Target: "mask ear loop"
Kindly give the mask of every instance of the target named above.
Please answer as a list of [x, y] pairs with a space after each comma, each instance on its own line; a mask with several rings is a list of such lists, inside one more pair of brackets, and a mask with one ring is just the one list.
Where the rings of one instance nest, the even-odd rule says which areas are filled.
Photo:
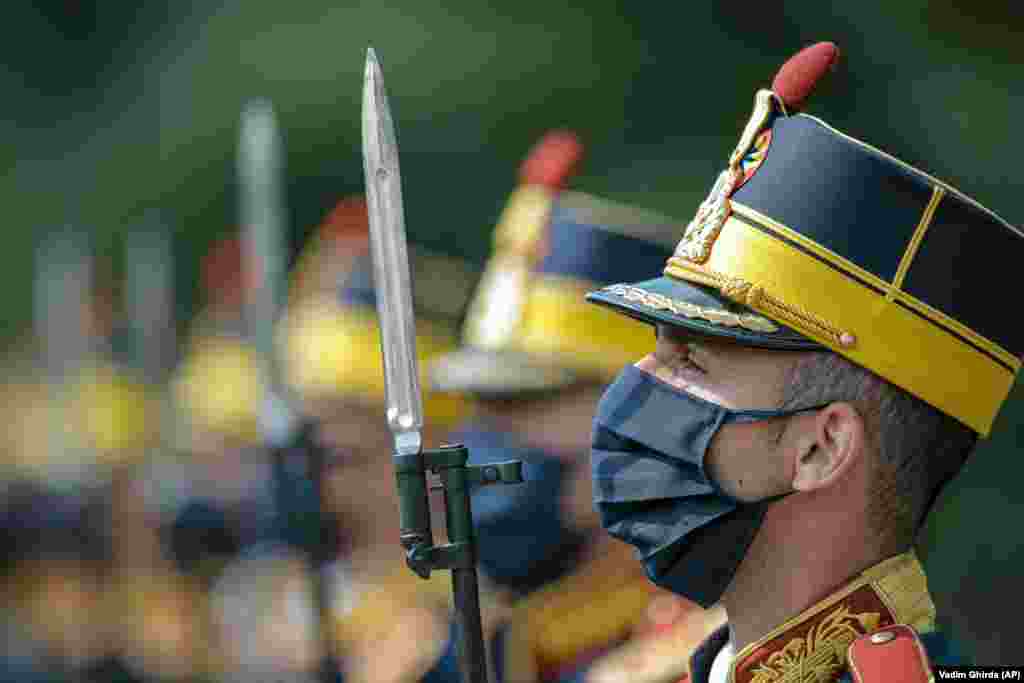
[[[736, 411], [725, 409], [727, 414], [719, 428], [727, 424], [749, 424], [763, 420], [781, 417], [790, 418], [809, 412], [820, 410], [830, 405], [832, 401], [824, 403], [786, 411], [760, 410]], [[778, 494], [754, 501], [745, 502], [734, 498], [727, 493], [709, 476], [703, 470], [703, 457], [702, 460], [702, 472], [709, 483], [719, 495], [739, 506], [752, 505], [762, 505], [769, 506], [783, 499], [799, 492], [794, 489]], [[817, 448], [816, 443], [812, 448]]]
[[823, 409], [835, 401], [829, 401], [823, 403], [810, 406], [786, 410], [772, 410], [768, 409], [752, 410], [735, 410], [723, 408], [727, 413], [726, 424], [743, 423], [750, 423], [772, 418], [787, 417], [794, 417], [803, 413]]

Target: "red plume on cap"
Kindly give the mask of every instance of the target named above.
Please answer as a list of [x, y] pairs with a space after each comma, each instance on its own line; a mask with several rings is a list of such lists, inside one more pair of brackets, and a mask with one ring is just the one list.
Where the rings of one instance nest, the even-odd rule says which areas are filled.
[[568, 180], [574, 173], [583, 155], [583, 145], [572, 131], [556, 130], [548, 133], [535, 145], [520, 167], [520, 182], [524, 184], [545, 186], [553, 190], [563, 189]]
[[362, 195], [351, 195], [343, 198], [329, 211], [314, 233], [310, 242], [300, 256], [293, 272], [291, 297], [301, 298], [312, 292], [334, 287], [342, 274], [350, 270], [355, 260], [367, 254], [369, 250], [369, 219], [366, 198]]
[[353, 195], [341, 199], [325, 218], [320, 228], [320, 233], [323, 238], [331, 241], [340, 240], [367, 240], [369, 233], [369, 222], [367, 205], [365, 197], [361, 195]]
[[238, 237], [229, 237], [217, 242], [204, 259], [201, 268], [201, 285], [208, 299], [224, 303], [240, 303], [245, 288], [243, 282], [243, 257], [241, 241]]
[[329, 245], [330, 253], [336, 257], [357, 255], [369, 250], [369, 219], [366, 198], [362, 195], [351, 195], [340, 200], [323, 221], [318, 231], [323, 244]]
[[775, 76], [771, 88], [785, 103], [788, 109], [799, 110], [821, 79], [829, 70], [833, 70], [841, 55], [839, 48], [832, 42], [820, 42], [805, 48], [786, 61]]

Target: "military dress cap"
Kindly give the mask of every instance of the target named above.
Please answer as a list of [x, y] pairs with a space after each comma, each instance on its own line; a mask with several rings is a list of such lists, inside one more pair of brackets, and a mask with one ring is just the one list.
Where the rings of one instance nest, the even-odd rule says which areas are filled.
[[542, 138], [522, 164], [521, 183], [508, 202], [495, 231], [493, 251], [470, 306], [463, 329], [462, 348], [437, 360], [430, 373], [437, 389], [490, 395], [549, 390], [586, 380], [608, 381], [625, 365], [653, 346], [653, 337], [644, 326], [585, 304], [582, 296], [592, 288], [624, 279], [648, 277], [658, 272], [671, 252], [669, 237], [675, 233], [671, 219], [562, 188], [582, 155], [580, 144], [572, 133], [555, 131]]
[[1024, 234], [994, 213], [946, 183], [828, 125], [820, 119], [797, 112], [821, 76], [837, 61], [839, 51], [832, 43], [819, 43], [803, 50], [782, 66], [770, 89], [757, 92], [754, 111], [728, 163], [685, 230], [661, 277], [632, 284], [615, 284], [588, 295], [588, 299], [652, 323], [665, 323], [753, 346], [778, 349], [831, 350], [868, 369], [986, 436], [1019, 368], [1024, 332], [1002, 298], [1008, 276], [1024, 258]]
[[[310, 245], [311, 250], [329, 249], [334, 259], [304, 252], [299, 261], [315, 271], [296, 271], [288, 311], [278, 332], [285, 380], [296, 393], [308, 401], [343, 399], [375, 405], [383, 404], [385, 388], [369, 240], [369, 222], [364, 198], [343, 199]], [[408, 250], [413, 287], [417, 355], [421, 374], [435, 357], [456, 348], [458, 324], [477, 276], [467, 262], [411, 244]], [[426, 392], [424, 396], [424, 417], [440, 426], [450, 426], [465, 415], [466, 406], [459, 396]], [[339, 269], [339, 260], [349, 264]], [[328, 268], [329, 275], [325, 277], [322, 268]]]

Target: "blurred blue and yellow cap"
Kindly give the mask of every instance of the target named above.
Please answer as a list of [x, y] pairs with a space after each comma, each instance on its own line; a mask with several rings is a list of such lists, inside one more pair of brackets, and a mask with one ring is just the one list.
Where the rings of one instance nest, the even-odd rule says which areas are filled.
[[[311, 251], [300, 256], [300, 270], [295, 273], [291, 304], [278, 332], [284, 379], [305, 401], [351, 400], [382, 406], [385, 398], [385, 385], [371, 261], [368, 251], [368, 224], [365, 201], [349, 198], [342, 202], [310, 245]], [[412, 274], [418, 363], [423, 387], [428, 388], [425, 372], [429, 362], [456, 347], [458, 323], [475, 278], [472, 268], [459, 259], [410, 245], [408, 252]], [[423, 397], [425, 418], [430, 423], [442, 427], [452, 426], [466, 415], [466, 405], [460, 397], [426, 390]], [[339, 221], [347, 227], [337, 230]]]
[[511, 197], [495, 231], [493, 251], [469, 309], [462, 333], [462, 348], [438, 359], [431, 369], [431, 381], [436, 390], [491, 394], [509, 394], [556, 389], [584, 380], [608, 381], [626, 365], [652, 350], [655, 340], [648, 327], [584, 303], [586, 293], [596, 287], [632, 276], [645, 277], [656, 275], [671, 252], [671, 241], [677, 230], [671, 219], [562, 188], [582, 152], [574, 135], [560, 131], [549, 134], [537, 144], [523, 164], [521, 183]]

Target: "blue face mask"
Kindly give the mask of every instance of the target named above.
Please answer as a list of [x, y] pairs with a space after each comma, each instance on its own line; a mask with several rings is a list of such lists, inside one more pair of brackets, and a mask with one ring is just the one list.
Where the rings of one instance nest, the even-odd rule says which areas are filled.
[[595, 503], [604, 527], [611, 535], [636, 547], [648, 577], [656, 584], [706, 607], [715, 604], [728, 586], [762, 522], [767, 506], [782, 496], [752, 503], [743, 503], [723, 492], [707, 475], [704, 458], [715, 434], [725, 425], [794, 415], [809, 409], [732, 411], [673, 388], [634, 366], [628, 366], [606, 391], [596, 411], [592, 441], [592, 467]]
[[574, 567], [583, 548], [585, 537], [564, 519], [561, 500], [570, 466], [543, 451], [522, 446], [510, 435], [477, 427], [458, 432], [449, 439], [465, 444], [469, 450], [472, 465], [519, 459], [523, 462], [524, 483], [508, 486], [490, 486], [475, 491], [472, 496], [472, 514], [477, 533], [478, 560], [481, 567], [494, 582], [519, 593], [527, 593], [559, 577]]

